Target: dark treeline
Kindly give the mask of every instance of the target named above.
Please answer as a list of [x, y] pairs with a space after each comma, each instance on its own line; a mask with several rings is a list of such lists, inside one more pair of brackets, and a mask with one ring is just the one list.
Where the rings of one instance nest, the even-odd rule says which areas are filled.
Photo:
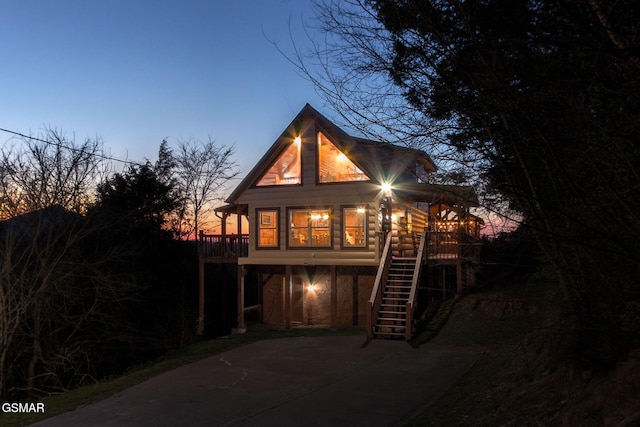
[[98, 146], [89, 141], [79, 145], [60, 137], [28, 141], [19, 147], [4, 151], [1, 164], [3, 220], [0, 225], [0, 397], [4, 400], [17, 400], [54, 394], [116, 374], [195, 340], [197, 312], [197, 255], [195, 242], [179, 238], [188, 214], [183, 186], [176, 174], [177, 164], [165, 141], [161, 146], [159, 161], [128, 165], [122, 173], [105, 173]]
[[[590, 369], [608, 369], [640, 343], [640, 283], [639, 279], [640, 251], [640, 71], [640, 7], [631, 0], [609, 2], [598, 0], [573, 1], [345, 0], [319, 1], [318, 16], [325, 37], [313, 44], [310, 52], [295, 50], [294, 59], [343, 118], [366, 134], [379, 133], [377, 137], [421, 147], [481, 187], [485, 202], [492, 196], [498, 209], [511, 208], [522, 221], [524, 245], [535, 245], [540, 254], [540, 265], [549, 275], [563, 305], [566, 335], [557, 343], [558, 353]], [[310, 61], [324, 66], [320, 75], [313, 75], [306, 66]]]

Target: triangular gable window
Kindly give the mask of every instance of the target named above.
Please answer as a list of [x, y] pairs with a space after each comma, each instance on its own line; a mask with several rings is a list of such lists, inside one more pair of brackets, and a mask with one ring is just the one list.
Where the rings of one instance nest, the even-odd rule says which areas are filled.
[[286, 151], [281, 154], [268, 171], [267, 171], [256, 185], [259, 186], [286, 185], [290, 185], [301, 184], [300, 146], [301, 142], [300, 138], [296, 138], [296, 140], [288, 147]]
[[321, 132], [318, 133], [319, 179], [319, 183], [341, 182], [364, 181], [371, 179], [360, 169], [341, 151]]

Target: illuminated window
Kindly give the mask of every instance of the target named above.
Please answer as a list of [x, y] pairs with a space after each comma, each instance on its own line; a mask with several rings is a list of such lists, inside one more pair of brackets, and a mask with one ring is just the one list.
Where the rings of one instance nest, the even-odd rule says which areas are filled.
[[278, 247], [278, 210], [257, 210], [257, 248], [271, 248]]
[[301, 141], [298, 136], [291, 144], [284, 153], [281, 154], [276, 161], [260, 180], [256, 185], [259, 186], [284, 185], [290, 185], [301, 184], [301, 166], [300, 155]]
[[342, 152], [320, 131], [318, 134], [318, 159], [319, 169], [318, 171], [320, 183], [363, 181], [367, 181], [371, 179], [361, 170]]
[[342, 219], [343, 231], [342, 235], [344, 247], [365, 247], [367, 244], [365, 223], [367, 218], [365, 207], [344, 207], [342, 213]]
[[331, 219], [329, 210], [317, 209], [291, 209], [288, 214], [289, 218], [289, 245], [292, 247], [331, 247], [330, 230]]

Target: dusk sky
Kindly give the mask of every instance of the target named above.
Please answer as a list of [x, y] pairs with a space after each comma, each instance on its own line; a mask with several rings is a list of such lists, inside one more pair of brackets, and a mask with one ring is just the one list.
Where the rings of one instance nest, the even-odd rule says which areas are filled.
[[[268, 40], [276, 40], [285, 51], [291, 51], [290, 30], [301, 45], [308, 43], [303, 24], [312, 24], [313, 13], [310, 0], [191, 0], [181, 1], [155, 0], [26, 0], [22, 1], [0, 0], [0, 43], [2, 51], [0, 71], [0, 127], [26, 134], [39, 135], [44, 127], [58, 128], [78, 142], [100, 136], [113, 157], [135, 161], [156, 158], [158, 146], [164, 137], [174, 144], [181, 139], [215, 139], [218, 143], [236, 146], [236, 157], [245, 175], [307, 102], [331, 118], [310, 83], [296, 73], [295, 68]], [[13, 136], [0, 131], [0, 144], [11, 143]]]

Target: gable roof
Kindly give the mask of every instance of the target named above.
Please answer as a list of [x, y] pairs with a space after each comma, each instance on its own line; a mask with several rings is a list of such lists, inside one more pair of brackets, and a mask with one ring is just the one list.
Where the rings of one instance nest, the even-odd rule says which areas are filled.
[[[419, 163], [429, 172], [437, 170], [431, 158], [424, 151], [370, 140], [349, 135], [321, 114], [307, 103], [256, 165], [252, 169], [228, 197], [226, 201], [233, 204], [244, 191], [255, 184], [289, 146], [293, 137], [303, 133], [302, 127], [308, 118], [314, 121], [317, 130], [322, 131], [331, 139], [335, 146], [372, 179], [380, 182], [392, 175], [410, 174], [415, 180], [415, 163]], [[291, 134], [293, 130], [296, 135]], [[408, 169], [413, 166], [413, 170]]]

